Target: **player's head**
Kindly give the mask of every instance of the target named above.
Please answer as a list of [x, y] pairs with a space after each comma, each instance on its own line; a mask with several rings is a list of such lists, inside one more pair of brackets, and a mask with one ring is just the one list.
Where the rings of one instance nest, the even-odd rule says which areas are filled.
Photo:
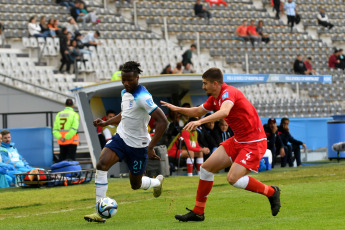
[[11, 135], [9, 130], [7, 130], [5, 129], [1, 131], [2, 138], [2, 142], [7, 143], [11, 143]]
[[285, 117], [281, 119], [281, 121], [280, 126], [281, 126], [283, 130], [288, 131], [289, 131], [289, 118]]
[[71, 100], [70, 98], [66, 100], [65, 105], [67, 107], [73, 107], [74, 104], [72, 98]]
[[106, 119], [108, 120], [116, 116], [115, 112], [112, 110], [107, 110], [106, 113]]
[[123, 68], [121, 74], [122, 79], [122, 83], [124, 86], [127, 92], [132, 93], [134, 92], [138, 85], [139, 77], [139, 73], [140, 75], [142, 71], [140, 68], [140, 64], [136, 62], [132, 61], [131, 61], [124, 63]]
[[203, 84], [202, 88], [205, 90], [207, 95], [209, 96], [213, 95], [214, 97], [216, 93], [220, 90], [221, 86], [223, 83], [223, 75], [220, 69], [215, 67], [209, 69], [202, 75], [203, 81], [202, 79]]

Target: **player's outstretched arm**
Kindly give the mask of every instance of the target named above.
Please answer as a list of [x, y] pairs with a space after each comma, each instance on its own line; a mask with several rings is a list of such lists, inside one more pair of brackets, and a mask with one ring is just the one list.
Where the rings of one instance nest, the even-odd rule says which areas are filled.
[[186, 115], [190, 117], [198, 117], [202, 116], [208, 112], [202, 108], [201, 104], [199, 107], [186, 108], [184, 107], [179, 107], [163, 101], [160, 101], [162, 106], [168, 107], [170, 110], [175, 111], [182, 114]]
[[158, 107], [155, 111], [151, 113], [151, 117], [156, 121], [155, 130], [155, 132], [148, 147], [148, 155], [150, 159], [155, 159], [160, 160], [160, 159], [155, 153], [153, 148], [155, 147], [165, 132], [168, 127], [169, 123], [165, 115], [162, 110]]

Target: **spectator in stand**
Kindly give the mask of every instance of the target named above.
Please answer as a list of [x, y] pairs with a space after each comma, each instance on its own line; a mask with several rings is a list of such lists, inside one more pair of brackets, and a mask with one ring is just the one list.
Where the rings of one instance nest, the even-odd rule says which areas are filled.
[[123, 78], [121, 76], [123, 65], [120, 65], [119, 68], [120, 69], [115, 72], [114, 73], [112, 76], [111, 81], [121, 80]]
[[65, 0], [56, 0], [56, 3], [62, 6], [64, 6], [68, 9], [66, 10], [70, 10], [70, 7], [74, 7], [74, 5], [73, 1]]
[[167, 130], [162, 141], [164, 142], [161, 142], [168, 146], [172, 141], [174, 137], [175, 137], [180, 133], [181, 129], [179, 126], [179, 114], [176, 112], [169, 109], [168, 112], [168, 114], [166, 115], [169, 122], [169, 125]]
[[37, 22], [36, 21], [36, 16], [32, 16], [29, 20], [28, 27], [28, 31], [30, 36], [38, 37], [42, 37], [45, 38], [51, 35], [49, 31], [44, 31], [46, 32], [41, 33], [41, 28]]
[[[204, 160], [203, 156], [211, 151], [207, 148], [203, 148], [199, 146], [198, 141], [198, 134], [196, 130], [197, 129], [195, 129], [190, 131], [184, 130], [182, 131], [181, 135], [177, 135], [173, 140], [169, 146], [168, 149], [168, 156], [172, 157], [176, 157], [176, 153], [180, 155], [178, 156], [182, 158], [187, 158], [186, 162], [187, 164], [187, 175], [189, 176], [193, 176], [193, 169], [194, 159], [196, 156], [196, 162], [198, 174], [199, 176], [200, 171], [200, 167]], [[183, 149], [179, 150], [179, 141], [181, 141], [180, 137], [182, 136], [184, 142], [187, 148], [182, 144], [182, 148]], [[190, 118], [188, 122], [194, 121], [198, 120], [195, 118]]]
[[160, 74], [172, 74], [173, 73], [171, 69], [171, 65], [169, 64], [165, 67], [164, 68]]
[[83, 42], [82, 41], [82, 35], [80, 33], [76, 33], [75, 39], [77, 43], [77, 46], [81, 53], [85, 54], [89, 54], [91, 58], [92, 53], [93, 52], [87, 49], [85, 49], [85, 46]]
[[247, 41], [249, 40], [248, 33], [248, 29], [247, 20], [243, 20], [241, 25], [236, 29], [235, 34], [235, 39], [243, 41]]
[[194, 73], [195, 72], [192, 68], [190, 63], [187, 63], [185, 67], [184, 68], [182, 73], [185, 74], [190, 73]]
[[285, 11], [288, 19], [288, 27], [290, 24], [291, 29], [291, 33], [293, 31], [294, 23], [295, 23], [296, 11], [296, 4], [293, 0], [289, 0], [287, 1], [289, 2], [285, 3], [284, 8]]
[[88, 22], [92, 22], [93, 25], [98, 24], [100, 21], [100, 19], [98, 19], [95, 13], [96, 12], [88, 12], [88, 10], [86, 8], [84, 3], [82, 2], [80, 2], [79, 6], [80, 12], [78, 16], [78, 21], [82, 21], [83, 25], [84, 28], [87, 21]]
[[279, 0], [273, 0], [273, 3], [274, 9], [276, 12], [275, 18], [278, 19], [280, 19], [279, 12], [280, 14], [280, 9], [281, 1]]
[[48, 34], [52, 37], [55, 37], [56, 36], [55, 32], [51, 32], [46, 21], [46, 17], [45, 16], [41, 16], [40, 20], [40, 24], [39, 24], [41, 29], [41, 33], [48, 32], [50, 33]]
[[[102, 132], [105, 138], [106, 142], [110, 140], [115, 134], [117, 130], [117, 125], [110, 125], [103, 127], [103, 128]], [[108, 120], [116, 116], [115, 112], [112, 110], [108, 110], [106, 113], [106, 120]]]
[[[21, 172], [16, 170], [16, 168], [12, 165], [8, 163], [3, 162], [2, 157], [2, 155], [8, 156], [8, 152], [5, 148], [1, 147], [2, 139], [2, 135], [0, 132], [0, 174], [2, 174], [4, 178], [5, 176], [5, 181], [7, 181], [8, 185], [4, 187], [13, 186], [11, 187], [15, 186], [16, 180], [16, 175], [13, 174], [17, 173], [21, 173]], [[0, 188], [4, 188], [3, 184], [4, 182], [4, 180], [2, 184], [0, 181]]]
[[256, 28], [257, 33], [261, 36], [261, 40], [267, 44], [270, 40], [270, 39], [265, 33], [264, 35], [264, 30], [263, 28], [264, 24], [262, 20], [261, 19], [258, 23], [258, 26]]
[[312, 59], [313, 58], [309, 57], [304, 61], [304, 64], [306, 68], [309, 72], [311, 74], [316, 74], [316, 72], [313, 68], [311, 63]]
[[328, 64], [329, 68], [338, 68], [338, 67], [340, 64], [340, 60], [338, 59], [339, 55], [339, 50], [335, 48], [334, 47], [334, 52], [329, 58], [329, 62]]
[[172, 72], [174, 74], [182, 74], [182, 63], [180, 62], [178, 62], [176, 66]]
[[318, 24], [324, 27], [328, 27], [329, 30], [333, 28], [334, 26], [334, 25], [330, 23], [327, 15], [326, 14], [324, 9], [320, 9], [320, 11], [318, 15], [317, 14]]
[[80, 33], [79, 32], [79, 28], [78, 25], [74, 19], [72, 18], [74, 17], [69, 17], [67, 18], [68, 22], [66, 25], [67, 31], [72, 33], [72, 38], [74, 39], [76, 34]]
[[256, 41], [257, 42], [261, 41], [261, 37], [257, 31], [256, 32], [255, 22], [256, 21], [252, 20], [251, 19], [250, 24], [247, 28], [247, 32], [249, 37], [251, 41], [253, 46], [254, 46], [254, 42]]
[[33, 168], [29, 164], [19, 153], [16, 147], [15, 148], [15, 143], [11, 142], [11, 134], [9, 130], [3, 130], [1, 131], [2, 139], [1, 147], [8, 151], [1, 151], [1, 154], [2, 162], [14, 166], [17, 171], [23, 172], [27, 172], [32, 170]]
[[[65, 64], [66, 66], [66, 71], [69, 75], [70, 69], [70, 67], [73, 62], [70, 60], [69, 55], [69, 47], [71, 44], [71, 40], [72, 34], [69, 32], [66, 33], [68, 34], [61, 34], [60, 39], [60, 45], [61, 61], [61, 65], [59, 69], [60, 73], [63, 73], [63, 68]], [[66, 27], [62, 30], [67, 31]]]
[[[301, 164], [300, 145], [302, 145], [306, 153], [307, 148], [305, 144], [302, 142], [297, 140], [292, 137], [289, 131], [289, 119], [287, 118], [282, 118], [281, 123], [278, 129], [278, 134], [280, 137], [284, 146], [285, 153], [285, 157], [282, 158], [282, 162], [280, 166], [285, 167], [287, 162], [289, 165], [289, 167], [293, 167], [293, 164], [292, 151], [294, 152], [294, 156], [296, 160], [297, 164], [297, 166], [301, 166]], [[293, 144], [291, 145], [287, 144], [289, 143]]]
[[91, 32], [86, 35], [82, 40], [83, 45], [88, 47], [91, 46], [95, 46], [97, 48], [98, 45], [102, 45], [102, 43], [100, 42], [96, 42], [96, 39], [100, 37], [100, 32], [98, 31], [94, 31], [96, 32]]
[[307, 69], [303, 61], [303, 59], [302, 55], [298, 54], [296, 59], [294, 63], [293, 70], [294, 68], [294, 72], [295, 74], [304, 75], [310, 75], [311, 73], [311, 71]]
[[[83, 61], [82, 56], [82, 54], [77, 46], [77, 41], [75, 40], [71, 40], [69, 48], [68, 57], [69, 61], [70, 59], [71, 64], [75, 62], [76, 61]], [[70, 31], [69, 33], [71, 34]], [[71, 37], [72, 39], [72, 34]]]
[[193, 53], [196, 49], [196, 45], [194, 44], [192, 44], [189, 49], [184, 52], [182, 56], [182, 63], [184, 67], [189, 63], [189, 64], [193, 65], [192, 59]]
[[336, 63], [336, 68], [339, 68], [343, 70], [345, 69], [345, 58], [343, 53], [343, 49], [339, 49], [339, 53], [338, 51], [339, 54], [337, 60], [338, 58], [339, 63], [337, 65]]
[[70, 11], [72, 17], [73, 17], [75, 21], [78, 21], [78, 17], [81, 12], [80, 7], [79, 9], [80, 5], [80, 0], [76, 0], [75, 3], [74, 7], [72, 7], [71, 12]]
[[194, 10], [195, 16], [197, 16], [206, 19], [204, 20], [209, 20], [211, 18], [211, 14], [210, 12], [206, 10], [205, 5], [204, 7], [202, 3], [201, 5], [201, 0], [197, 0], [194, 6]]
[[[179, 114], [179, 125], [182, 129], [185, 126], [188, 121], [190, 117], [187, 117], [189, 116], [183, 114]], [[182, 107], [187, 108], [191, 108], [191, 104], [187, 102], [186, 102], [182, 104]]]
[[59, 25], [59, 21], [58, 19], [54, 19], [53, 22], [53, 24], [51, 24], [51, 20], [53, 19], [50, 19], [48, 25], [48, 26], [50, 30], [50, 31], [54, 31], [56, 35], [59, 35], [61, 31], [61, 29]]
[[[279, 154], [283, 159], [285, 156], [285, 154], [284, 145], [278, 134], [278, 128], [276, 122], [277, 121], [273, 118], [269, 118], [268, 122], [264, 127], [267, 138], [267, 149], [269, 149], [271, 151], [272, 155], [272, 167], [273, 169], [276, 161], [276, 158]], [[283, 163], [283, 161], [280, 162]], [[286, 166], [286, 161], [285, 164]], [[279, 153], [278, 151], [279, 149]]]

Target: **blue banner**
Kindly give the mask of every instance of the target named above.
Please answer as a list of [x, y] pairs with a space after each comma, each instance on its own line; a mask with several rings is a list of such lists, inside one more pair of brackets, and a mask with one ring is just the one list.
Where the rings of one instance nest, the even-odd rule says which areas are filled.
[[260, 83], [289, 82], [297, 82], [304, 83], [302, 82], [321, 83], [332, 83], [332, 75], [295, 75], [275, 74], [224, 74], [224, 79], [225, 83], [235, 83], [233, 82], [250, 83], [256, 82]]

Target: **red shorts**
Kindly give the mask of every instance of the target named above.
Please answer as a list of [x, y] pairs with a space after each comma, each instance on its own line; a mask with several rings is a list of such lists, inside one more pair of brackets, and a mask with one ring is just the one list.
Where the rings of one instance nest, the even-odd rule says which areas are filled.
[[231, 161], [237, 163], [254, 172], [258, 172], [259, 167], [261, 158], [263, 157], [266, 151], [267, 147], [267, 141], [265, 140], [260, 141], [256, 142], [246, 143], [242, 143], [236, 142], [234, 137], [232, 137], [221, 143], [219, 144], [224, 147], [226, 152], [230, 158]]

